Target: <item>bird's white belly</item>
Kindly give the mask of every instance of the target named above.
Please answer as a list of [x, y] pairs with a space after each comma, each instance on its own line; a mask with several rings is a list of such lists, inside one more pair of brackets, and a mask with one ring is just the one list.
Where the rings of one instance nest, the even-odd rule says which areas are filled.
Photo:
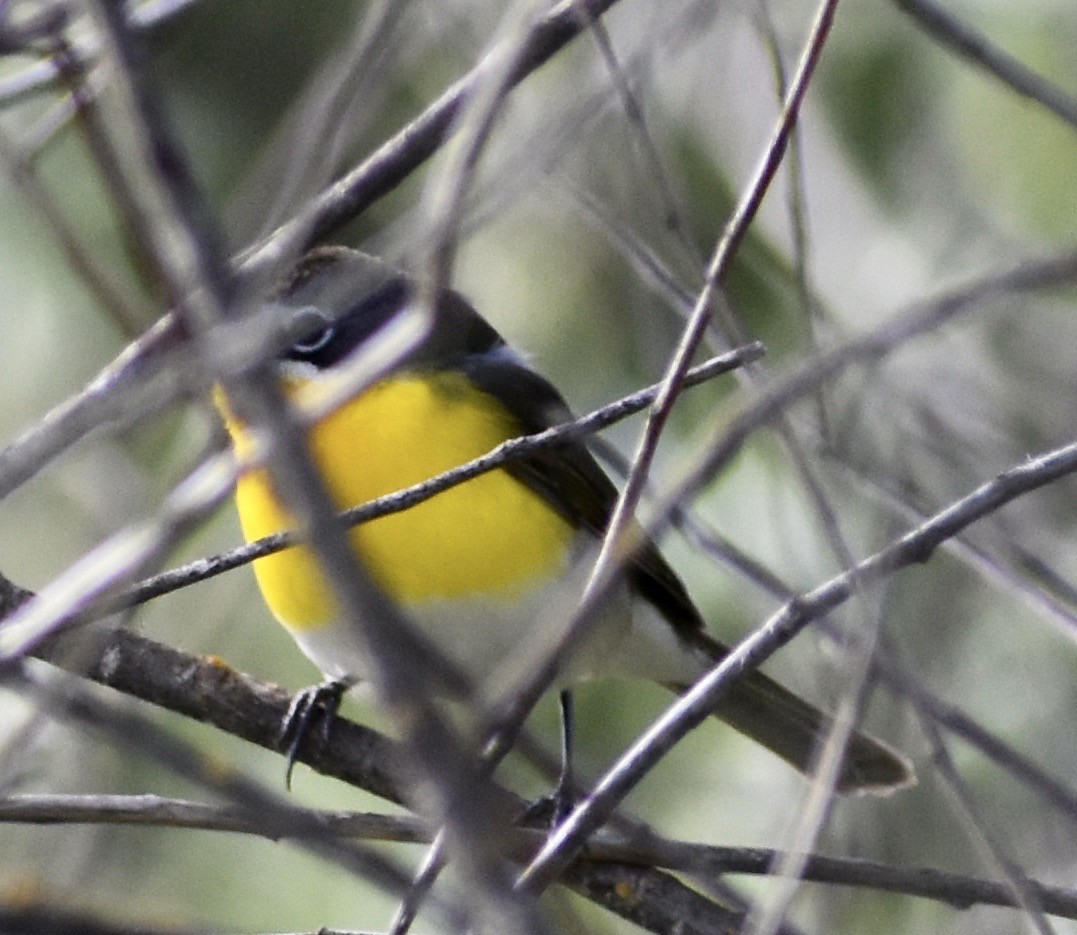
[[[407, 616], [422, 635], [488, 698], [501, 696], [542, 665], [561, 640], [574, 617], [593, 560], [593, 548], [589, 560], [575, 561], [564, 575], [505, 600], [490, 596], [470, 599], [433, 599], [404, 608]], [[686, 661], [685, 652], [669, 626], [646, 601], [630, 598], [627, 586], [617, 587], [559, 672], [555, 684], [562, 685], [598, 677], [632, 675], [673, 681], [696, 675], [699, 667]], [[292, 632], [305, 654], [329, 677], [363, 681], [369, 670], [355, 622], [337, 620], [320, 627]]]

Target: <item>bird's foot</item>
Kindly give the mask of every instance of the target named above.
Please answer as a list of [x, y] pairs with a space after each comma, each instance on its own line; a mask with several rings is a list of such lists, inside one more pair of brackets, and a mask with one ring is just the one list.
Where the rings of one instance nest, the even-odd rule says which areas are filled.
[[556, 828], [573, 810], [578, 800], [570, 780], [563, 775], [551, 793], [537, 799], [528, 806], [521, 817], [521, 824], [551, 828]]
[[290, 790], [291, 776], [300, 751], [316, 722], [320, 722], [319, 740], [323, 746], [327, 743], [333, 719], [336, 715], [344, 693], [350, 688], [351, 683], [344, 680], [332, 679], [302, 690], [296, 693], [282, 722], [277, 742], [279, 747], [285, 749], [286, 761], [285, 785]]

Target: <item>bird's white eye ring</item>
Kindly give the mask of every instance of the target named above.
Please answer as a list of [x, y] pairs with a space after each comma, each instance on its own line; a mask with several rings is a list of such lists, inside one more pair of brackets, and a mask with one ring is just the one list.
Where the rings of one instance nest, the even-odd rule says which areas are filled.
[[302, 338], [294, 342], [291, 348], [292, 353], [307, 355], [316, 353], [324, 348], [333, 339], [336, 330], [335, 321], [316, 308], [304, 308], [297, 317], [296, 324], [296, 330], [304, 334]]

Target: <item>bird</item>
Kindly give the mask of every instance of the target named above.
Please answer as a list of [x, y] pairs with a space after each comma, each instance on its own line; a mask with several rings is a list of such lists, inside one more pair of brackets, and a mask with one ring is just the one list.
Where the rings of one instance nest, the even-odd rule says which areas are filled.
[[[396, 513], [353, 526], [347, 535], [361, 565], [447, 661], [478, 687], [528, 662], [556, 638], [580, 596], [619, 493], [583, 442], [574, 439], [532, 452]], [[486, 453], [505, 441], [572, 420], [569, 406], [554, 386], [513, 349], [458, 291], [446, 287], [435, 296], [427, 330], [401, 358], [356, 395], [308, 427], [309, 452], [337, 508], [342, 511], [428, 479]], [[585, 640], [559, 670], [556, 687], [561, 690], [564, 764], [557, 795], [563, 800], [571, 780], [571, 686], [597, 678], [643, 678], [682, 693], [729, 652], [712, 636], [686, 588], [654, 543], [646, 540], [624, 569]], [[296, 310], [299, 336], [274, 361], [285, 396], [298, 403], [314, 398], [327, 379], [415, 301], [418, 286], [410, 275], [368, 254], [343, 246], [320, 246], [307, 253], [280, 288], [279, 302]], [[314, 553], [301, 544], [253, 561], [255, 577], [267, 607], [326, 678], [322, 700], [334, 710], [342, 692], [364, 679], [369, 667], [353, 622], [341, 616]], [[738, 680], [713, 713], [802, 772], [810, 772], [833, 717], [756, 670]], [[866, 733], [852, 732], [835, 786], [844, 793], [889, 793], [914, 781], [910, 763], [901, 753]], [[241, 470], [234, 497], [243, 534], [249, 542], [296, 526], [263, 466]], [[223, 390], [216, 400], [237, 453], [250, 451], [249, 429], [232, 413]], [[316, 695], [302, 695], [307, 717], [314, 709]], [[289, 760], [295, 756], [301, 730], [295, 734]]]

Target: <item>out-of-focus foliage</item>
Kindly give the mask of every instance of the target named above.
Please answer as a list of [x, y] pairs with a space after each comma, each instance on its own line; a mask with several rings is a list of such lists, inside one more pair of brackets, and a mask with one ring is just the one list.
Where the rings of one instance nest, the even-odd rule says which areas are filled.
[[[583, 410], [659, 378], [687, 313], [642, 268], [652, 256], [688, 297], [769, 135], [778, 96], [755, 5], [621, 2], [607, 19], [612, 41], [644, 112], [690, 245], [677, 232], [656, 176], [590, 38], [584, 37], [515, 92], [485, 154], [466, 219], [455, 284]], [[1077, 242], [1077, 144], [1073, 129], [936, 45], [914, 22], [882, 3], [841, 6], [797, 139], [802, 188], [781, 176], [729, 272], [729, 297], [744, 333], [767, 342], [771, 375], [947, 286]], [[368, 153], [471, 66], [497, 28], [498, 4], [412, 2], [338, 119], [319, 122], [371, 3], [200, 2], [153, 32], [149, 47], [160, 88], [223, 234], [239, 250]], [[928, 514], [1027, 456], [1073, 439], [1077, 324], [1073, 290], [986, 303], [969, 317], [827, 387], [822, 421], [814, 399], [790, 412], [855, 556], [867, 555], [910, 526], [884, 503], [891, 495]], [[997, 563], [994, 574], [947, 552], [890, 580], [878, 596], [883, 628], [913, 672], [1053, 775], [1073, 783], [1077, 678], [1072, 635], [1028, 596], [1057, 591], [1036, 561], [1071, 585], [1077, 578], [1077, 516], [1072, 479], [1015, 505], [968, 536]], [[394, 903], [283, 844], [195, 832], [0, 826], [0, 891], [25, 882], [110, 916], [248, 931], [384, 928]], [[0, 504], [0, 572], [37, 589], [108, 534], [152, 513], [208, 441], [213, 417], [195, 405], [117, 436], [94, 436]], [[79, 388], [124, 347], [123, 331], [81, 283], [11, 181], [0, 182], [0, 437], [5, 443]], [[628, 801], [666, 835], [714, 843], [780, 845], [801, 804], [801, 780], [731, 733], [705, 724]], [[819, 849], [995, 876], [938, 776], [907, 704], [880, 691], [866, 722], [918, 762], [920, 786], [891, 799], [838, 800]], [[693, 506], [697, 516], [795, 587], [807, 590], [840, 568], [784, 445], [762, 432]], [[259, 603], [249, 571], [239, 571], [153, 603], [133, 618], [144, 632], [296, 688], [318, 677]], [[0, 700], [0, 792], [60, 791], [192, 794], [159, 768], [44, 722], [7, 694]], [[1032, 878], [1072, 884], [1077, 857], [1073, 827], [966, 744], [951, 748], [987, 825]], [[1027, 921], [1011, 910], [967, 910], [871, 892], [808, 887], [792, 913], [811, 932], [1023, 931]], [[80, 239], [137, 292], [147, 323], [162, 311], [134, 270], [137, 265], [73, 123], [35, 161]], [[1024, 9], [967, 2], [954, 11], [1074, 95], [1077, 16], [1070, 0], [1043, 0]], [[580, 693], [580, 772], [600, 772], [662, 707], [659, 689], [595, 685]], [[665, 548], [717, 633], [731, 641], [776, 608], [776, 600], [674, 537]], [[430, 184], [446, 166], [441, 156], [342, 232], [339, 239], [405, 261], [422, 255]], [[729, 378], [687, 393], [661, 449], [653, 483], [663, 489], [727, 416], [736, 384]], [[843, 656], [809, 632], [773, 662], [773, 672], [828, 704], [842, 696]], [[159, 715], [170, 728], [279, 786], [282, 761], [174, 716]], [[811, 15], [803, 3], [769, 3], [787, 73], [791, 73]], [[296, 800], [334, 809], [384, 806], [298, 769]], [[216, 551], [240, 541], [228, 510], [184, 544], [175, 561]], [[48, 96], [0, 108], [0, 130], [17, 140], [47, 113]], [[805, 214], [807, 253], [796, 256], [788, 206], [795, 196]], [[554, 738], [554, 707], [545, 703], [533, 721], [538, 735]], [[632, 451], [638, 420], [608, 433], [621, 450]], [[588, 910], [593, 931], [628, 931], [627, 924]], [[505, 774], [533, 793], [542, 789], [528, 770], [511, 765]], [[0, 62], [0, 81], [31, 64], [20, 56]], [[377, 719], [366, 702], [347, 702], [350, 714]], [[862, 619], [851, 607], [836, 622], [853, 627]]]

